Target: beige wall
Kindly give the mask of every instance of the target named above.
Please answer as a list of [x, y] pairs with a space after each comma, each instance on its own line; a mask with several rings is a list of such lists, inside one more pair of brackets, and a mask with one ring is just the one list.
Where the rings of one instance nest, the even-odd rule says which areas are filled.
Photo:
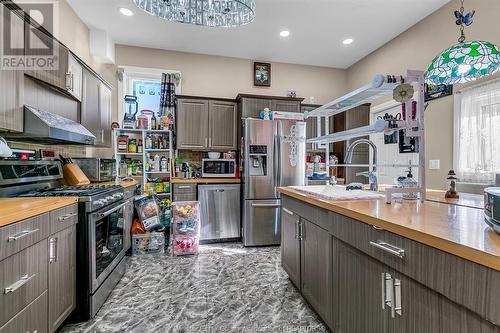
[[89, 27], [79, 18], [67, 2], [66, 0], [59, 0], [59, 30], [56, 37], [74, 53], [105, 79], [111, 83], [115, 80], [115, 66], [111, 65], [103, 64], [93, 57], [90, 53], [89, 41], [90, 37]]
[[[370, 81], [374, 74], [399, 74], [408, 69], [420, 69], [425, 70], [435, 55], [456, 42], [458, 37], [458, 28], [454, 22], [453, 11], [460, 6], [458, 0], [454, 0], [449, 3], [354, 65], [347, 70], [348, 89], [353, 89]], [[453, 167], [453, 96], [431, 101], [426, 113], [426, 160], [433, 159], [438, 159], [442, 162], [440, 170], [427, 170], [427, 186], [431, 188], [444, 189], [447, 172]], [[476, 9], [474, 24], [466, 29], [467, 40], [479, 39], [490, 41], [500, 46], [500, 24], [498, 18], [500, 11], [500, 0], [471, 0], [466, 2], [466, 10]]]
[[271, 78], [271, 88], [253, 87], [253, 61], [244, 59], [188, 53], [146, 48], [117, 45], [116, 50], [116, 63], [122, 65], [148, 67], [171, 70], [179, 70], [182, 74], [182, 94], [189, 95], [218, 97], [225, 98], [235, 98], [238, 93], [249, 93], [254, 94], [286, 96], [287, 89], [297, 90], [297, 96], [306, 98], [307, 103], [310, 96], [314, 96], [317, 103], [325, 102], [345, 92], [346, 86], [346, 74], [344, 70], [323, 67], [277, 63], [272, 63]]

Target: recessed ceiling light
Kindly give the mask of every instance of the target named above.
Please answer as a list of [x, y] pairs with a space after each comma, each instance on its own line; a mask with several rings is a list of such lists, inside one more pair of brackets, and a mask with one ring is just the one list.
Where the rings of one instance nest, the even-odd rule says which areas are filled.
[[345, 45], [349, 45], [349, 44], [353, 43], [353, 39], [352, 38], [348, 38], [348, 39], [343, 40], [343, 44]]
[[283, 37], [288, 37], [290, 34], [290, 32], [286, 30], [284, 30], [280, 32], [280, 36]]
[[130, 9], [123, 7], [119, 9], [120, 13], [125, 16], [133, 16], [134, 14]]

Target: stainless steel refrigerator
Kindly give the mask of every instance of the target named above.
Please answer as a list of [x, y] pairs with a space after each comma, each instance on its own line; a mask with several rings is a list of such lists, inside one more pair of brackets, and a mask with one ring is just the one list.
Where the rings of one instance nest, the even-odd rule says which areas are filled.
[[242, 238], [245, 246], [279, 245], [281, 233], [280, 216], [280, 197], [275, 187], [284, 186], [305, 185], [305, 148], [306, 126], [305, 122], [249, 119], [242, 119], [242, 129], [241, 156], [243, 169], [242, 178], [243, 182], [242, 199]]

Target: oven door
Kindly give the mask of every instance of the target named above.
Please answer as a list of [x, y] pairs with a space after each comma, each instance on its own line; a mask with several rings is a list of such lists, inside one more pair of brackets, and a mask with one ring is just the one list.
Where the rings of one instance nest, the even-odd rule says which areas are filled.
[[89, 249], [91, 292], [95, 292], [124, 256], [126, 251], [124, 247], [124, 242], [125, 232], [124, 228], [125, 224], [125, 208], [126, 202], [120, 201], [95, 212], [89, 214], [89, 227], [90, 245]]

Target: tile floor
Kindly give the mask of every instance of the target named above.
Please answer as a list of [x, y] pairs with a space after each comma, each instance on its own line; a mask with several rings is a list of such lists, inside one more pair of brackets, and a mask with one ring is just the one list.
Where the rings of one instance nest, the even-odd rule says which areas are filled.
[[258, 248], [245, 248], [238, 244], [202, 245], [198, 256], [174, 257], [167, 255], [153, 255], [127, 258], [127, 272], [101, 309], [94, 320], [84, 323], [67, 325], [62, 329], [62, 333], [79, 332], [200, 332], [327, 332], [326, 327], [306, 303], [290, 282], [281, 267], [278, 247]]

